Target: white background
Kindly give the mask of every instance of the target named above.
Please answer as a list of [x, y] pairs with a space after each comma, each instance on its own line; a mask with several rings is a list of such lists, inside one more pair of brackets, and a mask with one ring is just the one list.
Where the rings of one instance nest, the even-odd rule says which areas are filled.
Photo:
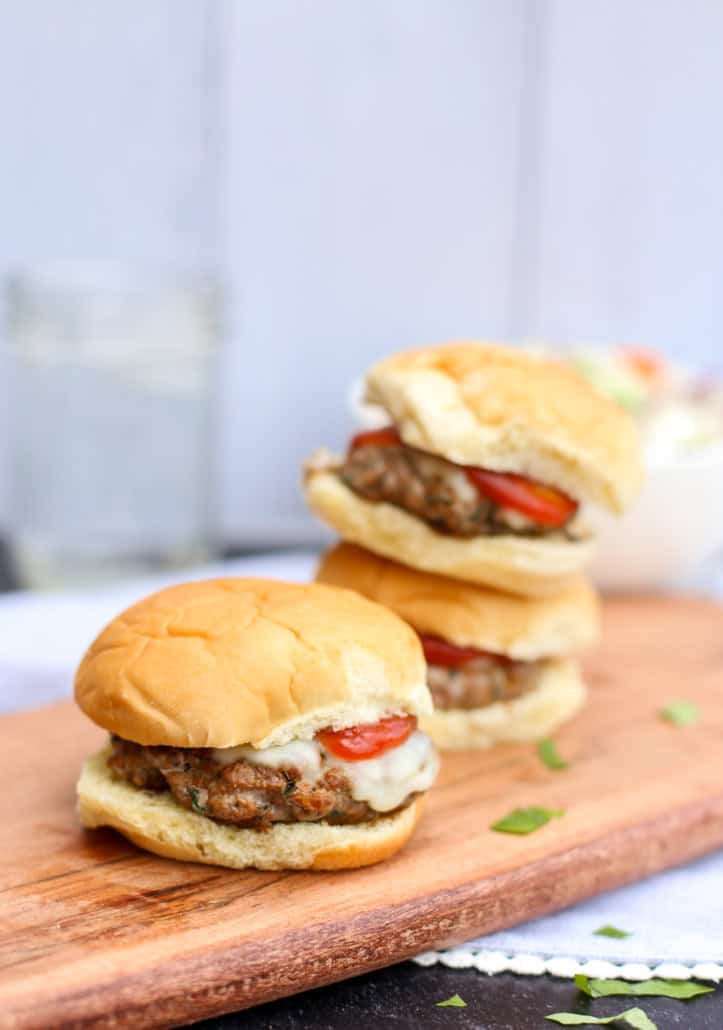
[[220, 387], [221, 521], [228, 536], [240, 541], [309, 539], [316, 531], [304, 512], [297, 487], [299, 459], [316, 443], [340, 444], [348, 430], [343, 393], [350, 378], [384, 350], [460, 335], [646, 341], [707, 366], [723, 365], [721, 265], [723, 230], [723, 5], [715, 0], [167, 0], [0, 0], [0, 276], [23, 262], [61, 256], [127, 258], [211, 269], [227, 285], [228, 321]]

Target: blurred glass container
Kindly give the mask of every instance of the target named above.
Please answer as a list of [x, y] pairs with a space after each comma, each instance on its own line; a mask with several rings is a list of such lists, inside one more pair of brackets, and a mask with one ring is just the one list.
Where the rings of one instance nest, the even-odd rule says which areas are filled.
[[217, 345], [220, 297], [217, 288], [207, 279], [133, 266], [68, 262], [30, 268], [8, 280], [7, 315], [13, 361], [11, 473], [11, 541], [23, 585], [41, 588], [101, 582], [205, 559], [209, 551], [211, 502], [211, 392], [213, 357]]

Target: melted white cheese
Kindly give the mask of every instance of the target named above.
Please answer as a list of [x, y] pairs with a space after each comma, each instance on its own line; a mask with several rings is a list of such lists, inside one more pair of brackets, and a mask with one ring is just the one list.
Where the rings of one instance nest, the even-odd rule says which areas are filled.
[[325, 768], [334, 767], [343, 772], [349, 783], [353, 800], [367, 802], [374, 811], [385, 812], [395, 809], [412, 793], [427, 791], [436, 778], [439, 766], [439, 759], [430, 738], [416, 730], [404, 743], [376, 758], [350, 762], [338, 758], [325, 749], [316, 741], [292, 741], [284, 745], [261, 749], [244, 746], [224, 749], [213, 749], [212, 758], [221, 765], [228, 765], [241, 760], [273, 768], [297, 768], [303, 779], [311, 783], [320, 779]]
[[321, 751], [318, 742], [294, 740], [283, 745], [260, 749], [245, 746], [223, 749], [213, 749], [212, 758], [223, 766], [243, 760], [255, 765], [261, 765], [273, 768], [295, 768], [299, 770], [302, 779], [311, 782], [317, 781], [321, 774]]
[[354, 800], [367, 802], [376, 812], [387, 812], [397, 807], [412, 793], [426, 791], [435, 781], [439, 767], [439, 759], [429, 736], [416, 730], [403, 744], [386, 752], [377, 758], [353, 762], [344, 761], [326, 752], [327, 764], [342, 770], [349, 782]]

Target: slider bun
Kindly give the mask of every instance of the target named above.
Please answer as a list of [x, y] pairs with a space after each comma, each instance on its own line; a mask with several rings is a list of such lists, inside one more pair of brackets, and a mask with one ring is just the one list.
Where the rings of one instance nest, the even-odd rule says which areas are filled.
[[108, 747], [85, 761], [78, 783], [78, 800], [81, 822], [88, 828], [107, 826], [114, 828], [139, 847], [167, 858], [237, 868], [334, 870], [368, 865], [384, 860], [403, 847], [421, 816], [422, 803], [420, 798], [398, 813], [381, 817], [370, 823], [345, 826], [313, 823], [276, 824], [267, 832], [221, 824], [184, 808], [168, 792], [158, 793], [140, 790], [112, 776], [106, 762], [109, 752]]
[[307, 465], [305, 491], [308, 502], [318, 516], [337, 530], [342, 537], [380, 555], [396, 559], [409, 566], [476, 584], [489, 586], [526, 597], [549, 597], [565, 589], [571, 579], [587, 565], [594, 551], [594, 543], [591, 537], [572, 542], [559, 535], [548, 537], [526, 537], [513, 535], [485, 536], [463, 539], [437, 533], [422, 520], [393, 505], [369, 501], [356, 494], [342, 482], [336, 472]]
[[459, 646], [469, 646], [521, 660], [532, 660], [563, 655], [592, 643], [598, 635], [599, 611], [595, 592], [584, 578], [578, 577], [570, 581], [561, 593], [545, 600], [524, 599], [446, 577], [437, 576], [404, 566], [350, 544], [341, 543], [326, 553], [319, 566], [316, 580], [332, 585], [354, 589], [366, 597], [391, 609], [420, 633], [436, 636]]
[[431, 736], [439, 748], [444, 750], [483, 749], [505, 742], [525, 742], [538, 740], [550, 734], [570, 718], [583, 706], [587, 692], [576, 663], [571, 660], [546, 661], [540, 668], [538, 683], [534, 690], [510, 701], [500, 701], [481, 708], [468, 710], [460, 709], [436, 710], [421, 720], [420, 727]]
[[560, 488], [574, 498], [593, 501], [614, 512], [621, 512], [638, 491], [643, 474], [637, 429], [632, 417], [568, 365], [521, 350], [492, 344], [465, 342], [422, 348], [393, 355], [372, 367], [367, 377], [367, 399], [386, 408], [406, 444], [445, 457], [452, 462], [517, 473]]
[[379, 719], [386, 711], [421, 714], [431, 709], [422, 650], [415, 632], [396, 615], [353, 592], [317, 584], [300, 584], [258, 579], [220, 579], [173, 586], [142, 600], [112, 621], [91, 645], [76, 674], [75, 693], [79, 706], [93, 721], [116, 735], [143, 745], [222, 748], [246, 744], [259, 748], [282, 744], [293, 738], [310, 738], [323, 726], [338, 728]]

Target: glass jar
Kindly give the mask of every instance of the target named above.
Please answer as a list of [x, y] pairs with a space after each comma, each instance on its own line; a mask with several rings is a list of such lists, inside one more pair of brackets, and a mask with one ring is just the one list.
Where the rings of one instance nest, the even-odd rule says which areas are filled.
[[62, 263], [29, 269], [9, 279], [7, 294], [9, 336], [13, 358], [11, 399], [10, 512], [11, 543], [23, 585], [42, 587], [97, 582], [204, 559], [209, 551], [212, 486], [211, 475], [211, 392], [213, 357], [218, 338], [219, 290], [205, 278], [108, 264]]

